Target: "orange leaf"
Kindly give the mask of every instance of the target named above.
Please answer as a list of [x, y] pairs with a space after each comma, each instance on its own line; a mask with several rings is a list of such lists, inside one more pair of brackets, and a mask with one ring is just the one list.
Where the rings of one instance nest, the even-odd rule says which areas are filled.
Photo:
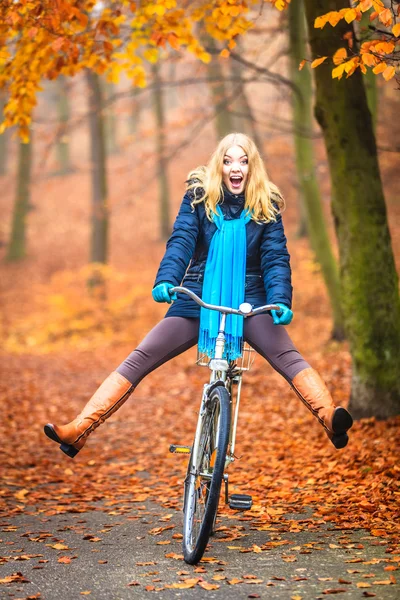
[[362, 0], [359, 5], [359, 7], [362, 12], [366, 12], [368, 9], [372, 7], [372, 0]]
[[[373, 68], [373, 73], [376, 74], [383, 73], [387, 67], [388, 65], [384, 62], [382, 62], [378, 64]], [[378, 536], [382, 535], [382, 530], [371, 530], [371, 535], [376, 536]]]
[[392, 14], [390, 9], [388, 8], [379, 13], [379, 19], [387, 28], [392, 22]]
[[66, 556], [62, 556], [58, 558], [58, 563], [69, 564], [71, 561], [71, 557]]
[[367, 65], [372, 67], [376, 65], [377, 61], [377, 58], [373, 55], [369, 53], [365, 52], [366, 53], [362, 53], [361, 56], [363, 63]]
[[201, 581], [197, 584], [201, 587], [206, 590], [212, 590], [219, 589], [220, 585], [218, 584], [212, 584], [208, 582], [204, 581]]
[[311, 64], [311, 68], [315, 68], [321, 64], [326, 60], [327, 56], [324, 56], [324, 57], [313, 60]]
[[341, 64], [347, 57], [347, 50], [344, 48], [339, 48], [335, 53], [333, 57], [333, 61], [335, 65]]
[[392, 32], [395, 37], [400, 37], [400, 23], [398, 23], [394, 25], [392, 29]]
[[57, 550], [66, 550], [70, 548], [67, 545], [59, 543], [58, 543], [49, 546]]
[[58, 37], [57, 39], [53, 41], [52, 45], [51, 45], [54, 51], [59, 52], [62, 47], [64, 43], [65, 39], [62, 37]]
[[305, 60], [307, 59], [303, 59], [299, 64], [298, 70], [300, 70], [298, 71], [302, 70], [307, 61]]
[[382, 74], [385, 80], [387, 81], [391, 79], [395, 74], [395, 67], [393, 66], [388, 66], [383, 72]]
[[225, 48], [225, 49], [222, 50], [219, 55], [222, 58], [229, 58], [230, 54], [229, 50]]

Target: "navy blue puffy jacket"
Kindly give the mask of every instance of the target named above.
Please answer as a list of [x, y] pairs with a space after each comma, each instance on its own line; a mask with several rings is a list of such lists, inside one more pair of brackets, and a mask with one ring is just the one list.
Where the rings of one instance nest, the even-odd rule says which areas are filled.
[[[276, 222], [258, 224], [251, 219], [246, 226], [247, 252], [246, 271], [245, 300], [255, 307], [270, 303], [282, 303], [291, 308], [292, 294], [290, 260], [281, 216], [277, 215]], [[203, 203], [197, 204], [192, 208], [193, 193], [190, 189], [185, 194], [162, 260], [156, 278], [154, 286], [162, 282], [169, 282], [177, 286], [182, 284], [192, 290], [201, 297], [203, 277], [210, 243], [217, 226], [208, 220]], [[185, 294], [178, 294], [178, 299], [171, 306], [165, 316], [199, 317], [199, 306]], [[232, 195], [225, 189], [224, 201], [220, 205], [226, 219], [238, 218], [244, 205], [244, 195]]]

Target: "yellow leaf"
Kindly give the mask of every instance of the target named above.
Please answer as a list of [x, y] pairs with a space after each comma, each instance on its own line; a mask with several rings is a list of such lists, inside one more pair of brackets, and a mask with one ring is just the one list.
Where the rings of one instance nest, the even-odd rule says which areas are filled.
[[354, 9], [348, 9], [346, 12], [344, 17], [347, 23], [351, 23], [353, 21], [357, 18], [357, 13], [356, 9], [352, 8]]
[[[328, 16], [328, 21], [334, 28], [337, 24], [341, 19], [342, 18], [340, 13], [336, 11], [332, 11], [328, 13], [329, 17]], [[351, 10], [353, 9], [349, 9], [347, 10]]]
[[29, 490], [25, 489], [22, 489], [15, 493], [14, 492], [14, 496], [17, 500], [21, 501], [25, 501], [25, 497], [28, 493], [29, 495]]
[[274, 4], [274, 5], [277, 9], [281, 11], [285, 9], [286, 5], [286, 2], [283, 0], [276, 0]]
[[341, 79], [341, 77], [342, 77], [345, 65], [345, 63], [343, 63], [339, 65], [332, 71], [332, 78], [336, 78]]
[[382, 74], [385, 80], [387, 81], [391, 79], [395, 74], [395, 67], [393, 66], [388, 66], [383, 72]]
[[326, 60], [327, 56], [313, 60], [311, 64], [311, 68], [315, 68], [321, 64]]
[[326, 25], [328, 18], [327, 20], [327, 15], [322, 15], [324, 16], [317, 17], [315, 20], [314, 24], [314, 28], [321, 28], [321, 29]]
[[398, 23], [394, 25], [392, 29], [392, 32], [395, 37], [400, 37], [400, 23]]
[[66, 550], [70, 548], [66, 545], [61, 543], [56, 543], [56, 544], [49, 546], [57, 550]]
[[335, 65], [338, 65], [342, 63], [347, 57], [347, 52], [346, 48], [339, 48], [335, 53], [333, 57], [333, 61]]

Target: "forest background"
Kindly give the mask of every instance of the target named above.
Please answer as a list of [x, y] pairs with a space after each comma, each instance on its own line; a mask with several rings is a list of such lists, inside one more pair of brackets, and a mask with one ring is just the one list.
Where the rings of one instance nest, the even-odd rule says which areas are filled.
[[[0, 135], [0, 169], [2, 218], [0, 223], [1, 383], [3, 414], [2, 435], [11, 442], [5, 452], [7, 475], [4, 517], [38, 509], [57, 514], [79, 499], [79, 479], [88, 475], [95, 459], [99, 467], [91, 488], [96, 499], [109, 498], [116, 488], [98, 486], [113, 459], [114, 482], [129, 481], [140, 489], [139, 472], [153, 472], [143, 497], [143, 489], [137, 497], [163, 501], [170, 492], [172, 461], [164, 456], [169, 442], [189, 443], [205, 372], [195, 366], [195, 350], [186, 353], [146, 378], [100, 442], [103, 455], [98, 457], [94, 440], [72, 469], [50, 453], [58, 451], [43, 436], [41, 426], [49, 420], [65, 421], [73, 416], [99, 383], [128, 354], [165, 313], [166, 307], [153, 303], [150, 290], [185, 189], [185, 180], [190, 169], [207, 161], [219, 138], [232, 131], [246, 132], [257, 142], [271, 179], [280, 187], [288, 205], [283, 217], [292, 259], [295, 318], [288, 331], [303, 354], [323, 375], [339, 404], [347, 405], [351, 393], [357, 420], [345, 463], [338, 466], [335, 496], [329, 496], [310, 456], [319, 461], [329, 458], [330, 470], [335, 473], [336, 458], [316, 424], [309, 434], [311, 418], [278, 375], [259, 358], [246, 380], [241, 430], [243, 454], [249, 453], [245, 466], [254, 468], [254, 479], [246, 484], [261, 506], [279, 470], [284, 472], [274, 502], [301, 504], [319, 502], [353, 503], [354, 521], [392, 543], [396, 486], [400, 394], [397, 358], [400, 325], [397, 274], [400, 257], [398, 146], [399, 139], [397, 61], [395, 50], [371, 51], [376, 58], [364, 75], [345, 63], [352, 50], [347, 33], [351, 27], [356, 46], [377, 32], [370, 26], [377, 3], [355, 2], [366, 8], [360, 18], [336, 20], [307, 36], [316, 17], [347, 3], [309, 1], [302, 10], [301, 3], [254, 3], [248, 16], [253, 25], [243, 36], [201, 32], [201, 18], [195, 26], [209, 59], [186, 52], [174, 38], [151, 40], [143, 67], [147, 85], [138, 70], [133, 79], [117, 69], [58, 73], [54, 81], [43, 79], [31, 120], [19, 118]], [[354, 257], [346, 243], [349, 238], [359, 245], [361, 255], [378, 257], [373, 278], [366, 278], [365, 265], [358, 266], [363, 283], [356, 292], [350, 285], [359, 277], [346, 270]], [[353, 366], [361, 372], [390, 372], [389, 383], [375, 377], [358, 395]], [[342, 161], [340, 176], [329, 133], [329, 116], [339, 132]], [[40, 487], [58, 478], [61, 504], [43, 498]], [[272, 413], [273, 441], [263, 439], [257, 424]], [[397, 42], [396, 11], [391, 22], [382, 18], [378, 27]], [[338, 34], [333, 52], [322, 37], [329, 28], [330, 38], [342, 25], [348, 28]], [[379, 165], [378, 177], [363, 153], [373, 157], [375, 140]], [[368, 115], [356, 89], [360, 82], [368, 94]], [[386, 520], [372, 510], [374, 503], [389, 506]], [[290, 493], [292, 472], [299, 473], [296, 494]], [[174, 471], [177, 499], [183, 467]], [[358, 113], [347, 111], [348, 88]], [[245, 482], [246, 469], [238, 466], [237, 483]], [[354, 124], [360, 135], [367, 130], [367, 141], [351, 135]], [[332, 69], [341, 65], [343, 78], [332, 78]], [[397, 10], [397, 3], [381, 3], [382, 10]], [[346, 162], [348, 151], [365, 163]], [[123, 453], [137, 454], [128, 468]], [[347, 39], [347, 53], [333, 57]], [[52, 50], [64, 52], [57, 37]], [[359, 343], [357, 336], [368, 329], [368, 337]], [[261, 440], [255, 450], [251, 442], [255, 434]], [[324, 98], [322, 90], [333, 90], [331, 98]], [[343, 232], [343, 220], [355, 229]], [[7, 112], [8, 93], [1, 96]], [[311, 115], [316, 101], [318, 121]], [[370, 222], [382, 228], [377, 236]], [[392, 440], [391, 452], [387, 452], [386, 440]], [[21, 437], [21, 419], [27, 435]]]

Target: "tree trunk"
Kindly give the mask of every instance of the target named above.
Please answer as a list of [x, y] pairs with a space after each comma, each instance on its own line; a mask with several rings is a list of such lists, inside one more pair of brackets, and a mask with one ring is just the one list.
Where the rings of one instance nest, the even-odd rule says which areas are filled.
[[139, 96], [141, 89], [137, 87], [132, 87], [130, 98], [132, 99], [131, 110], [129, 115], [128, 126], [128, 131], [130, 136], [134, 136], [137, 133], [141, 107]]
[[[332, 79], [332, 64], [328, 61], [315, 69], [317, 90], [315, 112], [324, 134], [332, 178], [333, 200], [332, 205], [340, 252], [340, 264], [346, 334], [349, 340], [353, 364], [350, 410], [356, 418], [373, 416], [384, 418], [398, 413], [400, 408], [400, 362], [398, 358], [400, 343], [400, 304], [397, 274], [395, 268], [372, 122], [361, 74], [358, 70], [348, 78]], [[312, 27], [318, 15], [343, 8], [343, 0], [305, 0], [309, 34], [313, 58], [327, 55], [332, 56], [343, 43], [343, 35], [353, 28], [343, 20], [334, 28], [328, 25], [323, 30]]]
[[[6, 175], [7, 171], [7, 155], [9, 144], [9, 139], [10, 129], [7, 128], [0, 136], [0, 176]], [[1, 122], [3, 119], [3, 112], [6, 100], [5, 93], [0, 91], [0, 112]]]
[[295, 149], [297, 172], [300, 185], [300, 195], [307, 221], [307, 228], [312, 248], [320, 265], [329, 296], [333, 317], [333, 329], [332, 338], [340, 340], [344, 339], [344, 326], [340, 294], [340, 283], [337, 265], [333, 254], [323, 213], [320, 191], [315, 171], [315, 163], [312, 138], [313, 125], [312, 108], [312, 83], [310, 70], [306, 68], [299, 72], [298, 65], [307, 54], [306, 41], [306, 26], [303, 2], [299, 0], [289, 5], [289, 23], [291, 70], [291, 78], [297, 89], [292, 95]]
[[[103, 105], [102, 94], [99, 75], [87, 69], [86, 74], [89, 90], [89, 118], [91, 153], [92, 202], [91, 229], [90, 262], [97, 263], [107, 263], [108, 253], [108, 199], [105, 142], [104, 127], [104, 121], [102, 111]], [[89, 282], [90, 287], [97, 286], [103, 283], [101, 275], [95, 273]]]
[[61, 174], [65, 174], [71, 171], [70, 153], [69, 148], [68, 130], [67, 130], [70, 117], [69, 94], [69, 88], [67, 80], [64, 76], [60, 76], [57, 81], [58, 89], [57, 106], [59, 125], [59, 130], [57, 138], [57, 143], [56, 147], [57, 151], [57, 157], [59, 165], [59, 171]]
[[27, 143], [19, 142], [19, 156], [18, 161], [17, 184], [12, 225], [10, 240], [6, 260], [11, 261], [20, 260], [26, 256], [26, 217], [29, 210], [30, 204], [31, 167], [32, 163], [32, 139]]
[[158, 172], [159, 192], [160, 222], [160, 231], [161, 239], [168, 239], [171, 233], [170, 226], [170, 221], [169, 208], [170, 204], [168, 178], [168, 164], [165, 157], [166, 147], [166, 136], [165, 132], [166, 126], [164, 112], [164, 98], [161, 81], [158, 62], [152, 66], [153, 77], [155, 85], [153, 91], [153, 102], [155, 114], [156, 128], [156, 135]]
[[108, 156], [118, 153], [119, 149], [117, 140], [118, 122], [114, 104], [112, 101], [112, 97], [114, 96], [116, 88], [114, 84], [101, 79], [100, 81], [102, 89], [102, 95], [104, 99], [103, 117], [104, 121], [105, 144], [106, 152]]
[[[374, 130], [376, 130], [378, 105], [378, 95], [377, 78], [370, 68], [368, 68], [367, 72], [364, 76], [364, 81], [368, 105], [372, 118]], [[368, 39], [369, 15], [373, 11], [369, 10], [361, 14], [363, 15], [358, 25], [358, 29], [360, 30], [360, 43], [366, 39]]]
[[[209, 82], [209, 87], [211, 94], [214, 107], [216, 128], [218, 139], [222, 138], [228, 134], [234, 131], [233, 119], [229, 107], [226, 106], [227, 92], [224, 80], [224, 77], [218, 56], [213, 55], [211, 61], [207, 65], [207, 75]], [[213, 50], [217, 47], [214, 39], [208, 37], [202, 41], [208, 47]]]

